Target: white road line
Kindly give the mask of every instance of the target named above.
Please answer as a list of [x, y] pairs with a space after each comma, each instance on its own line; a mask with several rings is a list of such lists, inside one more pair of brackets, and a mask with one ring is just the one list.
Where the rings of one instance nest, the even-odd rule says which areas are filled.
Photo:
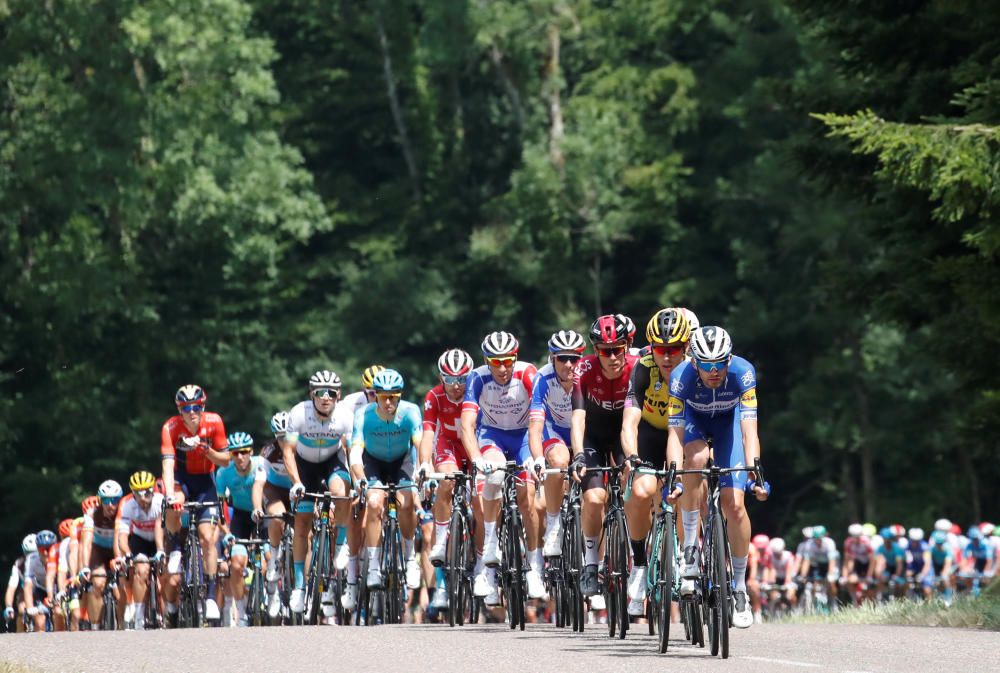
[[821, 668], [820, 664], [772, 658], [749, 656], [743, 656], [740, 658], [751, 660], [799, 667], [808, 668]]

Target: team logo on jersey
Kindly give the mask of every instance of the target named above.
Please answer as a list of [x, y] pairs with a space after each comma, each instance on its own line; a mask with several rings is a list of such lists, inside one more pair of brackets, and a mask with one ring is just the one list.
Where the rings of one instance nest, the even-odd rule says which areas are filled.
[[756, 389], [754, 388], [748, 390], [741, 396], [740, 401], [741, 405], [745, 408], [755, 409], [757, 406]]
[[753, 371], [747, 370], [749, 371], [745, 372], [741, 378], [741, 382], [744, 387], [747, 387], [752, 385], [754, 381]]
[[682, 392], [684, 388], [684, 384], [678, 379], [674, 379], [676, 380], [671, 381], [670, 387], [671, 393], [678, 394]]
[[424, 405], [425, 410], [429, 410], [431, 409], [433, 405], [430, 399], [426, 399]]
[[673, 396], [671, 396], [668, 401], [668, 412], [670, 416], [677, 416], [683, 414], [684, 405], [683, 401]]
[[657, 381], [654, 385], [654, 390], [657, 391], [657, 392], [661, 390], [662, 386], [662, 381]]

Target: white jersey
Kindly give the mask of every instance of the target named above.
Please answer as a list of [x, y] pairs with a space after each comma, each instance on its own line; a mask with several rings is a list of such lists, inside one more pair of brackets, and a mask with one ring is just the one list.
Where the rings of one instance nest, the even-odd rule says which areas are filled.
[[811, 564], [825, 564], [840, 557], [836, 545], [832, 538], [827, 536], [820, 539], [815, 538], [807, 542], [805, 546], [805, 558], [808, 558]]
[[467, 378], [466, 391], [462, 406], [462, 411], [472, 410], [480, 414], [480, 426], [504, 430], [523, 430], [527, 428], [529, 412], [532, 395], [532, 381], [537, 371], [534, 365], [526, 362], [516, 361], [511, 377], [507, 384], [501, 385], [495, 381], [487, 365], [480, 366], [471, 372]]
[[59, 543], [58, 560], [58, 570], [59, 576], [64, 576], [68, 575], [69, 569], [69, 565], [70, 545], [72, 541], [71, 537], [66, 537]]
[[775, 571], [776, 578], [786, 578], [788, 575], [795, 557], [791, 552], [786, 549], [780, 555], [772, 554], [772, 566]]
[[329, 419], [323, 420], [316, 415], [313, 400], [306, 400], [297, 404], [290, 412], [287, 440], [295, 443], [297, 458], [313, 463], [322, 463], [336, 456], [342, 451], [342, 438], [345, 442], [351, 435], [353, 419], [346, 405], [337, 404]]
[[10, 588], [16, 588], [21, 585], [23, 578], [23, 568], [25, 560], [25, 557], [20, 557], [12, 564], [7, 586]]
[[554, 425], [568, 430], [571, 424], [572, 408], [572, 386], [569, 392], [563, 388], [555, 372], [553, 365], [549, 363], [539, 369], [533, 381], [533, 388], [529, 416], [531, 420], [549, 421]]
[[149, 542], [154, 542], [154, 532], [156, 521], [162, 516], [164, 497], [161, 493], [154, 493], [149, 509], [145, 511], [131, 493], [122, 499], [119, 511], [117, 529], [119, 533], [133, 534]]

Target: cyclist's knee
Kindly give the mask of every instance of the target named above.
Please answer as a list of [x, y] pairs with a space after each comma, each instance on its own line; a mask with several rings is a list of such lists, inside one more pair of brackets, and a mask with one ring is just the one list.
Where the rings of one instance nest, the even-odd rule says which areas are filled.
[[565, 445], [557, 444], [549, 448], [545, 456], [546, 463], [549, 467], [563, 469], [567, 468], [569, 463], [569, 454]]
[[657, 484], [655, 479], [651, 476], [645, 475], [633, 479], [631, 490], [631, 499], [635, 499], [641, 501], [645, 501], [651, 498], [657, 492]]
[[330, 478], [328, 485], [328, 490], [332, 495], [340, 497], [345, 496], [347, 492], [347, 488], [345, 482], [339, 477], [334, 477]]
[[583, 502], [585, 507], [603, 507], [606, 501], [606, 491], [602, 488], [592, 488], [583, 492]]

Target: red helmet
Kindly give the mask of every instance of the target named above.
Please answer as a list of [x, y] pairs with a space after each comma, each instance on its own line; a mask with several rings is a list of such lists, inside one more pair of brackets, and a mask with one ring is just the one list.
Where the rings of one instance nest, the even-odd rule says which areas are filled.
[[84, 515], [85, 515], [99, 507], [100, 503], [100, 499], [95, 495], [91, 495], [84, 499], [81, 503], [81, 508]]
[[628, 326], [620, 315], [609, 315], [600, 316], [592, 325], [589, 334], [591, 340], [595, 347], [599, 344], [610, 344], [623, 343], [628, 340]]
[[770, 539], [768, 535], [764, 534], [756, 534], [752, 539], [752, 544], [760, 551], [765, 551], [768, 547], [770, 543]]

